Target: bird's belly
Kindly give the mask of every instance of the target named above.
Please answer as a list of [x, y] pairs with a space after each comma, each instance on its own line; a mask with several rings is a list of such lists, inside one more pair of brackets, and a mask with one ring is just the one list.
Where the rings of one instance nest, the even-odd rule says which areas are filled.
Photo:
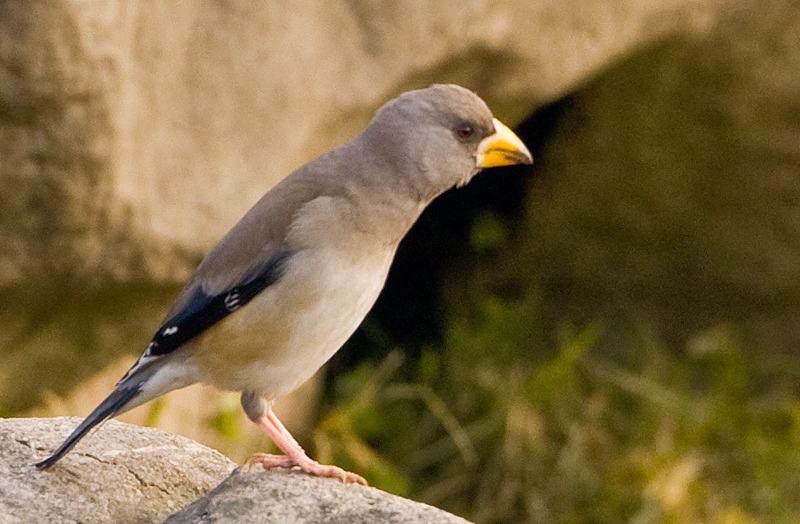
[[332, 248], [323, 252], [297, 254], [280, 280], [266, 289], [245, 306], [227, 317], [197, 340], [194, 358], [202, 381], [227, 390], [250, 390], [269, 398], [276, 398], [291, 392], [314, 374], [350, 337], [373, 305], [384, 284], [393, 252], [370, 253], [357, 259]]

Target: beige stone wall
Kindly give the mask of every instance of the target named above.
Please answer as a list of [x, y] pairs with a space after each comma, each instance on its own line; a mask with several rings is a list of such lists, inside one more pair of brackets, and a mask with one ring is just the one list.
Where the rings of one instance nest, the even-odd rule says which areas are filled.
[[478, 91], [504, 120], [515, 125], [537, 107], [566, 93], [646, 43], [672, 35], [704, 35], [715, 25], [717, 8], [715, 0], [481, 1], [457, 2], [406, 1], [156, 2], [22, 0], [0, 3], [0, 320], [0, 415], [30, 406], [45, 388], [62, 394], [123, 354], [140, 353], [172, 297], [203, 255], [262, 193], [303, 162], [358, 133], [381, 104], [402, 91], [436, 82], [457, 82]]
[[262, 193], [295, 167], [359, 132], [377, 107], [402, 90], [453, 80], [479, 91], [506, 121], [517, 122], [540, 104], [562, 94], [644, 42], [675, 32], [703, 30], [713, 18], [710, 3], [684, 0], [623, 2], [363, 2], [196, 2], [180, 2], [28, 1], [3, 3], [0, 26], [0, 238], [7, 247], [0, 255], [0, 288], [24, 285], [32, 278], [46, 281], [55, 274], [65, 279], [181, 281], [195, 263]]

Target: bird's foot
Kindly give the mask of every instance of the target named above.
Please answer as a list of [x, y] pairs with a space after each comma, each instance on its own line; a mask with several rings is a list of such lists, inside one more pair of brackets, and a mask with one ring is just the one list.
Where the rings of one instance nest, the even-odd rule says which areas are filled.
[[254, 471], [257, 465], [261, 465], [264, 469], [291, 468], [296, 467], [309, 474], [321, 477], [339, 478], [345, 483], [356, 483], [367, 486], [366, 480], [358, 474], [344, 470], [339, 467], [331, 465], [324, 465], [311, 459], [305, 454], [299, 457], [292, 458], [286, 455], [278, 455], [258, 453], [250, 457], [245, 464], [247, 471]]

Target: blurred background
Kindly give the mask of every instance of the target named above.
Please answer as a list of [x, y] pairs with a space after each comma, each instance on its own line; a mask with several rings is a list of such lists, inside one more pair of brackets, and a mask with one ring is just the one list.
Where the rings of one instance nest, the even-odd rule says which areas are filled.
[[[0, 5], [0, 416], [87, 415], [141, 353], [185, 280], [206, 252], [260, 196], [295, 167], [358, 133], [381, 104], [404, 90], [452, 81], [476, 90], [534, 151], [534, 167], [489, 170], [435, 202], [403, 242], [381, 298], [360, 330], [316, 377], [276, 409], [313, 457], [360, 472], [376, 487], [441, 507], [478, 523], [800, 523], [800, 3], [788, 0], [658, 0], [399, 2], [188, 2], [184, 4], [26, 0]], [[238, 460], [271, 447], [241, 412], [237, 395], [193, 385], [121, 417], [187, 435]]]

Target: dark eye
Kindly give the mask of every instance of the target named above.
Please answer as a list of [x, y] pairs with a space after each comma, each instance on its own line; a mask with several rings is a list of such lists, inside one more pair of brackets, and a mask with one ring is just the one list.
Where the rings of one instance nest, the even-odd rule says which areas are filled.
[[470, 138], [474, 133], [474, 128], [467, 124], [461, 124], [457, 129], [456, 133], [459, 138], [463, 140]]

